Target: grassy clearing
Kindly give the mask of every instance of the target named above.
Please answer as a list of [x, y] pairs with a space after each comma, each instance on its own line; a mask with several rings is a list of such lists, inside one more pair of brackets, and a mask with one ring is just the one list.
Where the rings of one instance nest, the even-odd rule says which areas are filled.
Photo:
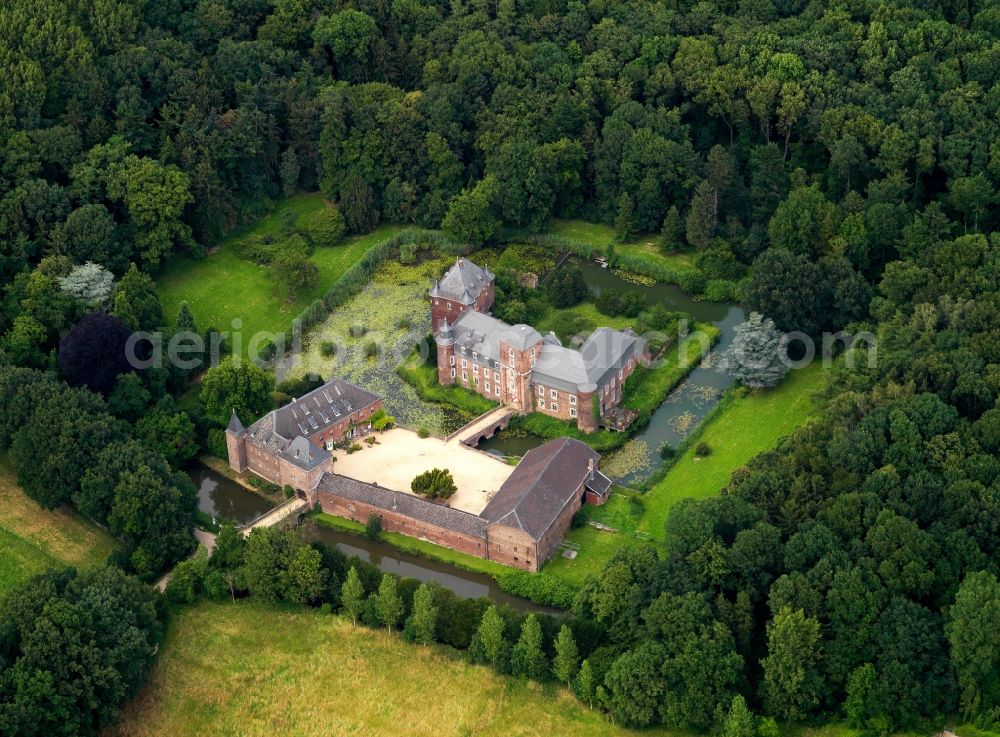
[[585, 505], [582, 510], [588, 520], [610, 527], [613, 531], [604, 530], [588, 525], [570, 530], [565, 539], [567, 544], [578, 547], [577, 557], [571, 560], [558, 554], [544, 566], [543, 572], [577, 585], [584, 583], [587, 577], [598, 574], [614, 554], [623, 547], [640, 542], [633, 536], [642, 517], [643, 507], [634, 501], [631, 493], [616, 489], [606, 504], [601, 507]]
[[695, 271], [692, 253], [682, 252], [671, 254], [662, 254], [657, 245], [658, 236], [654, 234], [637, 236], [635, 240], [628, 243], [620, 244], [615, 242], [614, 230], [610, 226], [582, 221], [554, 219], [550, 223], [548, 233], [571, 239], [604, 249], [610, 244], [614, 244], [615, 251], [620, 254], [625, 254], [636, 259], [647, 261], [680, 271]]
[[[109, 734], [124, 737], [178, 737], [295, 735], [301, 737], [345, 735], [428, 737], [557, 735], [564, 737], [635, 734], [614, 726], [562, 689], [528, 683], [496, 675], [486, 668], [470, 665], [454, 651], [443, 647], [419, 647], [405, 643], [400, 637], [356, 627], [341, 618], [304, 610], [278, 609], [248, 602], [233, 604], [203, 603], [179, 613], [172, 621], [150, 681]], [[667, 735], [666, 731], [646, 730], [643, 735]]]
[[826, 376], [823, 367], [817, 362], [808, 368], [791, 372], [779, 386], [771, 390], [748, 393], [738, 397], [705, 424], [696, 441], [708, 444], [713, 449], [709, 456], [698, 459], [694, 452], [693, 442], [671, 468], [667, 475], [646, 494], [644, 499], [648, 510], [638, 528], [658, 540], [662, 539], [664, 524], [671, 508], [682, 498], [703, 498], [715, 495], [727, 484], [733, 471], [743, 466], [758, 454], [774, 447], [778, 440], [805, 422], [813, 413], [813, 395], [825, 386]]
[[0, 595], [49, 568], [64, 565], [91, 567], [104, 563], [115, 548], [114, 540], [98, 527], [65, 510], [46, 510], [24, 495], [17, 483], [13, 470], [6, 459], [0, 459]]
[[773, 448], [779, 438], [790, 433], [813, 414], [812, 394], [821, 389], [825, 381], [824, 369], [818, 364], [803, 370], [792, 372], [780, 386], [773, 390], [736, 397], [706, 421], [697, 439], [712, 446], [713, 452], [708, 457], [697, 460], [692, 442], [665, 477], [644, 495], [621, 491], [615, 494], [604, 507], [584, 507], [589, 519], [613, 528], [619, 532], [607, 532], [588, 526], [571, 530], [565, 540], [580, 548], [574, 561], [559, 556], [549, 561], [542, 571], [574, 584], [581, 584], [589, 575], [598, 574], [617, 550], [626, 545], [637, 544], [643, 539], [663, 540], [664, 525], [671, 508], [682, 498], [705, 498], [715, 495], [726, 485], [732, 473], [760, 453]]
[[248, 237], [278, 232], [281, 226], [281, 213], [290, 209], [299, 213], [299, 222], [302, 227], [309, 216], [326, 205], [320, 193], [309, 193], [278, 201], [272, 213], [250, 228], [231, 235], [220, 243], [218, 249], [203, 259], [174, 256], [157, 276], [156, 281], [168, 321], [173, 320], [182, 301], [187, 301], [199, 328], [215, 327], [221, 330], [232, 330], [232, 320], [239, 318], [243, 321], [242, 332], [247, 337], [261, 331], [279, 332], [285, 330], [292, 319], [314, 300], [322, 296], [336, 280], [370, 248], [399, 230], [396, 226], [381, 227], [372, 233], [348, 238], [335, 247], [317, 248], [311, 258], [320, 270], [316, 288], [290, 302], [276, 292], [269, 269], [238, 257], [234, 245]]

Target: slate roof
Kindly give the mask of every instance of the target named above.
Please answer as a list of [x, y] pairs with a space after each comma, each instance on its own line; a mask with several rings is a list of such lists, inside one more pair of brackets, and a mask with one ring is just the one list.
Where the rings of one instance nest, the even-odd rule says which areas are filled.
[[429, 293], [432, 298], [437, 297], [458, 301], [465, 305], [472, 305], [476, 298], [495, 276], [486, 267], [482, 268], [465, 258], [459, 258], [456, 262], [435, 285]]
[[431, 502], [413, 495], [400, 492], [332, 473], [324, 473], [317, 485], [318, 490], [331, 493], [345, 499], [366, 503], [378, 508], [398, 513], [413, 519], [485, 540], [486, 536], [487, 521], [480, 516]]
[[[244, 431], [249, 442], [270, 454], [281, 457], [305, 470], [309, 470], [328, 460], [332, 456], [328, 451], [309, 442], [307, 438], [349, 417], [353, 412], [367, 407], [379, 400], [378, 396], [341, 379], [333, 379], [322, 386], [284, 406], [267, 414]], [[234, 413], [229, 429], [234, 432], [234, 421], [242, 429], [242, 424]]]
[[[595, 470], [601, 455], [577, 439], [564, 437], [530, 450], [482, 511], [481, 516], [493, 524], [500, 524], [519, 529], [527, 533], [537, 542], [553, 524], [560, 513], [571, 500], [580, 486], [589, 476], [589, 462], [593, 461]], [[602, 484], [597, 479], [599, 472], [594, 473], [594, 483]]]
[[445, 339], [454, 341], [457, 354], [471, 359], [475, 353], [478, 360], [492, 367], [502, 360], [499, 347], [501, 340], [522, 350], [541, 342], [542, 346], [532, 373], [532, 382], [576, 393], [587, 387], [588, 392], [602, 386], [634, 356], [637, 360], [645, 348], [645, 342], [630, 330], [617, 330], [605, 327], [595, 330], [578, 349], [561, 346], [555, 336], [542, 337], [534, 328], [522, 325], [510, 326], [496, 318], [470, 309], [462, 314], [449, 328]]
[[234, 408], [226, 431], [238, 436], [242, 434], [245, 430], [244, 426], [237, 415]]
[[274, 430], [288, 439], [298, 435], [309, 437], [342, 421], [354, 412], [367, 407], [379, 400], [378, 396], [344, 380], [336, 378], [309, 393], [274, 411], [275, 417]]

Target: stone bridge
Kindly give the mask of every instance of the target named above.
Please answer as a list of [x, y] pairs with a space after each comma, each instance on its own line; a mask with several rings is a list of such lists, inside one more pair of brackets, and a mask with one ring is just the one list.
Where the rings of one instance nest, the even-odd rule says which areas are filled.
[[516, 411], [506, 406], [500, 406], [477, 418], [445, 438], [446, 442], [456, 441], [466, 446], [475, 447], [483, 439], [491, 437], [499, 430], [506, 428]]
[[242, 535], [247, 535], [254, 529], [274, 526], [281, 522], [307, 510], [309, 505], [307, 501], [298, 497], [294, 497], [262, 515], [241, 529]]

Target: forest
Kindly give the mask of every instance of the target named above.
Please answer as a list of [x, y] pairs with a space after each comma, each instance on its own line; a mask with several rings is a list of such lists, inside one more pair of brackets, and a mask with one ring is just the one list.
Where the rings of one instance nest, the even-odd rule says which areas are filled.
[[[871, 330], [878, 338], [878, 361], [836, 365], [821, 417], [736, 473], [720, 497], [679, 506], [667, 521], [666, 546], [626, 548], [579, 594], [572, 612], [588, 684], [584, 699], [625, 725], [727, 730], [728, 737], [753, 737], [756, 714], [761, 737], [773, 737], [773, 723], [841, 719], [869, 734], [938, 727], [949, 715], [994, 730], [1000, 722], [1000, 238], [1000, 4], [949, 0], [723, 0], [719, 2], [615, 0], [6, 0], [0, 8], [0, 439], [27, 494], [48, 506], [69, 503], [106, 526], [124, 545], [113, 562], [148, 581], [193, 548], [194, 493], [178, 468], [197, 453], [194, 422], [175, 403], [195, 369], [134, 372], [103, 360], [138, 330], [192, 327], [191, 315], [163, 316], [151, 277], [178, 253], [200, 256], [222, 236], [261, 217], [280, 196], [318, 189], [339, 207], [348, 233], [367, 233], [381, 223], [417, 224], [476, 247], [509, 232], [538, 233], [555, 216], [612, 224], [620, 240], [648, 233], [665, 252], [692, 252], [705, 276], [785, 331]], [[0, 733], [41, 734], [51, 724], [35, 715], [87, 712], [67, 733], [95, 734], [142, 680], [161, 628], [147, 594], [130, 578], [107, 572], [79, 578], [54, 574], [6, 601], [0, 626]], [[53, 686], [45, 635], [67, 619], [90, 633], [92, 649], [62, 653], [80, 661], [104, 652], [108, 682], [61, 690]], [[116, 610], [129, 611], [132, 649], [113, 647]]]

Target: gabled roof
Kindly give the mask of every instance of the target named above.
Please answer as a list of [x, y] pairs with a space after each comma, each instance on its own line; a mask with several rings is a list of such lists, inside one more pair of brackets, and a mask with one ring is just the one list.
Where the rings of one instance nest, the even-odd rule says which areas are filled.
[[530, 450], [483, 510], [481, 516], [493, 524], [503, 525], [523, 530], [537, 542], [550, 528], [560, 513], [571, 500], [581, 485], [592, 479], [590, 463], [595, 470], [601, 455], [580, 441], [565, 436]]
[[494, 279], [494, 275], [485, 267], [481, 268], [470, 260], [460, 257], [430, 291], [430, 296], [443, 298], [458, 301], [465, 305], [472, 305], [477, 297], [488, 285]]
[[[331, 379], [331, 381], [286, 405], [265, 415], [244, 431], [249, 442], [273, 455], [281, 457], [307, 471], [328, 460], [332, 456], [328, 451], [309, 442], [308, 438], [350, 417], [352, 413], [370, 406], [381, 398], [376, 395], [341, 379]], [[230, 422], [230, 428], [234, 427], [233, 420], [240, 422], [234, 415]]]
[[379, 400], [378, 396], [344, 380], [336, 378], [275, 411], [274, 429], [282, 436], [289, 439], [299, 435], [309, 437], [343, 421], [354, 412], [367, 407]]

